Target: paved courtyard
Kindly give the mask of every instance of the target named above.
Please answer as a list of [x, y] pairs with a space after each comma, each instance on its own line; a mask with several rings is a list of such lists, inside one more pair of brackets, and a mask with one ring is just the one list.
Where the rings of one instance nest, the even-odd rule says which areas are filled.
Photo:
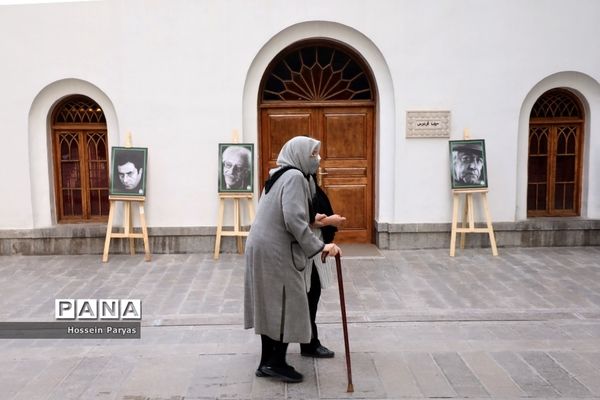
[[22, 256], [0, 257], [0, 321], [53, 321], [55, 298], [142, 298], [143, 312], [141, 339], [0, 339], [0, 399], [122, 399], [131, 400], [154, 399], [397, 399], [450, 398], [499, 399], [600, 398], [600, 248], [500, 248], [498, 257], [493, 257], [489, 249], [467, 249], [450, 258], [447, 250], [381, 251], [381, 256], [343, 257], [344, 277], [355, 393], [346, 393], [346, 375], [337, 287], [323, 291], [319, 316], [322, 342], [336, 352], [335, 359], [315, 360], [299, 356], [299, 346], [292, 343], [287, 360], [306, 376], [304, 383], [288, 384], [253, 376], [259, 357], [260, 338], [242, 328], [244, 257], [225, 253], [215, 262], [210, 254], [153, 255], [152, 262], [143, 262], [143, 256], [113, 255], [105, 265], [98, 256]]

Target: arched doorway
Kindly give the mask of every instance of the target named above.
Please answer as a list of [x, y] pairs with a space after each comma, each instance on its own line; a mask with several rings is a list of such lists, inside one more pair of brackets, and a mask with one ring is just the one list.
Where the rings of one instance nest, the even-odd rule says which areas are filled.
[[583, 131], [585, 118], [582, 105], [575, 95], [565, 89], [553, 89], [544, 93], [535, 103], [530, 114], [529, 131], [527, 210], [527, 217], [576, 216], [580, 216], [581, 196], [581, 184], [583, 153]]
[[52, 137], [57, 217], [58, 222], [65, 223], [97, 221], [106, 221], [109, 212], [108, 189], [108, 151], [106, 119], [103, 110], [94, 100], [82, 95], [75, 95], [67, 98], [57, 105], [52, 116]]
[[321, 40], [309, 40], [295, 43], [279, 53], [268, 66], [261, 82], [259, 99], [260, 127], [259, 141], [260, 153], [260, 183], [264, 182], [270, 168], [274, 167], [281, 146], [294, 135], [306, 135], [321, 141], [321, 167], [319, 173], [320, 183], [330, 198], [335, 211], [347, 217], [347, 222], [336, 236], [336, 241], [371, 243], [373, 239], [374, 154], [375, 93], [372, 75], [362, 58], [351, 49], [336, 42]]

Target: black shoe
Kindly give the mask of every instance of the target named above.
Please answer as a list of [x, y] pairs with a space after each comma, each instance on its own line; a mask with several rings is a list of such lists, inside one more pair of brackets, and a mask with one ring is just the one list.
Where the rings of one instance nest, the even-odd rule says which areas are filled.
[[278, 366], [266, 364], [259, 368], [256, 375], [259, 376], [258, 372], [265, 374], [261, 376], [268, 376], [277, 378], [284, 382], [293, 383], [303, 382], [303, 375], [298, 372], [292, 367], [288, 365], [282, 366]]
[[318, 346], [311, 350], [301, 350], [301, 354], [302, 356], [318, 358], [333, 358], [335, 354], [334, 352], [325, 347], [321, 345]]
[[263, 366], [259, 366], [259, 367], [255, 372], [255, 376], [258, 377], [267, 377], [270, 376], [266, 374], [261, 370], [263, 367]]

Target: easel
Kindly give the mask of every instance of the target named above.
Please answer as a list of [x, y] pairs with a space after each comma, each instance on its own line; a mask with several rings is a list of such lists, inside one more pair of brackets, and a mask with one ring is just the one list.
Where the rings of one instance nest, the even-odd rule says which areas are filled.
[[[244, 194], [240, 193], [220, 193], [219, 196], [220, 200], [217, 230], [215, 243], [214, 258], [215, 260], [219, 258], [220, 249], [222, 236], [228, 236], [237, 237], [237, 247], [238, 253], [243, 254], [243, 237], [247, 237], [249, 232], [241, 230], [241, 213], [240, 200], [246, 200], [248, 207], [250, 222], [254, 219], [253, 194], [251, 193]], [[234, 221], [233, 230], [231, 231], [223, 231], [223, 225], [225, 202], [229, 199], [233, 200]]]
[[[243, 254], [243, 237], [247, 237], [249, 232], [241, 230], [241, 213], [240, 200], [246, 200], [248, 208], [250, 223], [254, 220], [253, 193], [219, 193], [219, 207], [217, 228], [214, 253], [214, 258], [216, 261], [219, 257], [222, 236], [231, 236], [237, 238], [237, 247], [238, 253]], [[225, 203], [229, 199], [233, 200], [234, 204], [234, 223], [232, 231], [223, 231], [223, 223], [224, 219]], [[239, 143], [239, 134], [236, 128], [232, 132], [232, 143]]]
[[[111, 238], [125, 238], [129, 239], [130, 254], [135, 256], [135, 244], [134, 239], [139, 238], [143, 239], [145, 256], [145, 261], [151, 261], [147, 226], [146, 222], [144, 205], [145, 201], [145, 196], [113, 196], [109, 196], [110, 206], [106, 235], [103, 254], [102, 262], [107, 262]], [[117, 201], [123, 202], [124, 218], [124, 233], [116, 233], [112, 231], [114, 217]], [[132, 230], [132, 220], [131, 205], [135, 202], [138, 206], [141, 229], [142, 233], [134, 233]], [[132, 147], [131, 132], [128, 132], [125, 147]]]
[[[464, 249], [466, 237], [466, 233], [487, 233], [489, 236], [493, 257], [498, 255], [495, 237], [492, 225], [487, 198], [488, 188], [484, 189], [456, 189], [452, 190], [453, 194], [453, 209], [451, 235], [450, 252], [451, 257], [455, 257], [456, 239], [456, 234], [460, 232], [461, 236], [460, 247]], [[473, 195], [480, 193], [486, 221], [486, 228], [476, 228], [474, 218], [474, 206]], [[465, 194], [462, 223], [462, 227], [458, 228], [458, 213], [461, 194]], [[469, 129], [464, 129], [464, 139], [467, 140], [470, 138]]]

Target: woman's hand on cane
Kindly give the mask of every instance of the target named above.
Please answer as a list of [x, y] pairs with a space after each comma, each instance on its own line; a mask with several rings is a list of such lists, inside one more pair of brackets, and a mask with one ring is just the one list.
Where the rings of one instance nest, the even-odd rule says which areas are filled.
[[334, 243], [327, 243], [329, 244], [325, 244], [325, 246], [323, 249], [322, 254], [322, 258], [324, 258], [328, 256], [335, 257], [338, 253], [341, 257], [342, 254], [341, 249]]

